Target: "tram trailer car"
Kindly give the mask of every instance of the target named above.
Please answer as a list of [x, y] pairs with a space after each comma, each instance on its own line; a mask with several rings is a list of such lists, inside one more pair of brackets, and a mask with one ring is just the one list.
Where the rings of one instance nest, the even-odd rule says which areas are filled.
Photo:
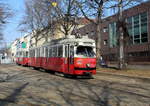
[[17, 53], [16, 60], [16, 64], [26, 66], [30, 65], [29, 64], [30, 59], [29, 56], [29, 51], [18, 51]]

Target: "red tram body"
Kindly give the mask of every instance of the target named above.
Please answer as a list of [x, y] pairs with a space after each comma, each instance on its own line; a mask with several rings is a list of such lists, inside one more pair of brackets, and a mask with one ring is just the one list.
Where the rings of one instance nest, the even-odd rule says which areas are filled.
[[75, 36], [71, 35], [70, 37], [63, 39], [53, 40], [50, 42], [41, 46], [41, 47], [32, 48], [28, 51], [29, 55], [25, 57], [22, 57], [18, 56], [16, 62], [17, 64], [26, 65], [37, 68], [42, 68], [48, 71], [53, 72], [58, 72], [62, 73], [66, 75], [77, 75], [75, 76], [82, 75], [91, 75], [96, 74], [96, 64], [95, 45], [95, 41], [85, 36], [83, 37], [75, 38]]

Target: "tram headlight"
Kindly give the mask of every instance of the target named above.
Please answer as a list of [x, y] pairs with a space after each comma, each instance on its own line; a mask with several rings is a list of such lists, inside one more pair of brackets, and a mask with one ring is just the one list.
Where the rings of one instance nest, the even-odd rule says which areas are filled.
[[73, 43], [76, 45], [74, 46], [78, 46], [78, 43], [77, 42]]
[[90, 64], [86, 64], [87, 67], [90, 67]]
[[82, 61], [77, 61], [77, 64], [82, 64]]

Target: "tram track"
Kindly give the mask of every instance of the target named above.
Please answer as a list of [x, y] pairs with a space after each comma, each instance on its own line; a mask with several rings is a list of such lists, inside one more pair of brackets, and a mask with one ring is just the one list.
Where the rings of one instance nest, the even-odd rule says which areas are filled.
[[135, 82], [146, 83], [150, 83], [150, 78], [146, 77], [132, 76], [128, 75], [116, 74], [109, 73], [103, 72], [97, 72], [97, 75], [102, 76], [112, 77], [119, 78], [123, 78], [127, 80], [134, 80], [134, 82], [137, 81]]
[[87, 80], [88, 81], [81, 79], [77, 80], [82, 84], [87, 85], [85, 86], [89, 86], [102, 87], [100, 88], [107, 86], [107, 88], [113, 91], [117, 91], [118, 92], [132, 95], [140, 97], [144, 97], [145, 98], [150, 99], [150, 92], [149, 92], [150, 90], [149, 89], [141, 88], [143, 87], [138, 87], [135, 85], [131, 85], [123, 84], [115, 82], [106, 81], [102, 80], [93, 79], [92, 82]]

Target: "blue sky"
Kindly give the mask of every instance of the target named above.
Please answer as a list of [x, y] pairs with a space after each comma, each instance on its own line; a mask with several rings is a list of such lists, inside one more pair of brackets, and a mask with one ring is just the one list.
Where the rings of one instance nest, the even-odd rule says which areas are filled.
[[18, 26], [19, 22], [23, 19], [24, 13], [24, 0], [5, 0], [5, 1], [8, 5], [9, 7], [12, 11], [14, 15], [8, 20], [8, 24], [6, 26], [4, 31], [4, 35], [5, 41], [9, 44], [14, 40], [19, 37], [23, 36], [23, 32], [21, 35], [21, 32], [17, 31], [19, 30]]

